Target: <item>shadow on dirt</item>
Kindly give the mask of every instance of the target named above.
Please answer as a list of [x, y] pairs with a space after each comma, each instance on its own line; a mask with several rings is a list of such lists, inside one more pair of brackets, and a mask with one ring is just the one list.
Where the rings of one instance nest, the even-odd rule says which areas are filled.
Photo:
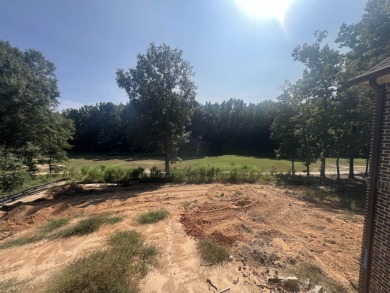
[[25, 205], [34, 208], [33, 210], [40, 209], [45, 209], [60, 204], [64, 206], [73, 206], [79, 208], [85, 208], [92, 205], [98, 205], [107, 201], [117, 200], [124, 201], [128, 199], [128, 198], [140, 196], [144, 192], [150, 192], [160, 189], [163, 184], [155, 183], [146, 184], [134, 183], [129, 185], [105, 184], [92, 184], [94, 185], [70, 183], [62, 186], [55, 187], [50, 190], [48, 195], [27, 203], [19, 202], [3, 205], [0, 209], [0, 211], [8, 212], [13, 210], [18, 207]]
[[295, 184], [289, 185], [287, 180], [283, 186], [287, 189], [286, 194], [300, 195], [301, 199], [308, 202], [321, 209], [329, 211], [347, 211], [356, 214], [364, 215], [364, 212], [367, 186], [364, 177], [355, 177], [354, 179], [342, 178], [338, 182], [334, 176], [328, 176], [327, 178], [311, 177], [310, 181], [310, 185], [299, 185]]

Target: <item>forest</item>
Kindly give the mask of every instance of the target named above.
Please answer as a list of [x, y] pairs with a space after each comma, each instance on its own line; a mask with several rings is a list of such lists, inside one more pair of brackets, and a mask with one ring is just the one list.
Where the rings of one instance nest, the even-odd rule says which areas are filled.
[[55, 73], [55, 65], [34, 48], [23, 51], [6, 41], [0, 41], [0, 181], [1, 191], [8, 191], [19, 185], [36, 170], [36, 164], [48, 164], [50, 174], [66, 157], [67, 151], [91, 153], [140, 153], [165, 157], [166, 174], [169, 175], [169, 163], [178, 156], [191, 157], [210, 155], [235, 154], [288, 159], [292, 162], [292, 174], [295, 161], [303, 161], [307, 167], [307, 176], [310, 176], [310, 164], [320, 159], [321, 164], [321, 177], [325, 177], [325, 158], [348, 158], [353, 169], [353, 158], [368, 158], [371, 127], [371, 110], [376, 94], [368, 88], [348, 85], [348, 81], [389, 56], [390, 48], [390, 7], [387, 0], [369, 0], [361, 20], [355, 24], [342, 24], [335, 42], [339, 49], [327, 43], [327, 31], [315, 31], [313, 42], [296, 45], [291, 57], [305, 67], [299, 80], [286, 82], [281, 86], [282, 94], [274, 100], [270, 99], [254, 104], [247, 104], [239, 97], [222, 102], [201, 104], [196, 101], [196, 88], [190, 63], [182, 58], [182, 51], [164, 44], [158, 45], [151, 43], [146, 53], [137, 55], [137, 65], [128, 71], [118, 69], [116, 79], [118, 86], [126, 91], [129, 97], [129, 103], [116, 105], [111, 102], [83, 106], [79, 109], [65, 109], [60, 114], [57, 110], [60, 94]]

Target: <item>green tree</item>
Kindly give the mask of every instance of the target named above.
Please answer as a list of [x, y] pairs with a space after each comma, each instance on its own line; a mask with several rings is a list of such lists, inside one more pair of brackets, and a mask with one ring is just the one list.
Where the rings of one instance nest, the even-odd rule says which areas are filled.
[[319, 154], [321, 163], [320, 176], [325, 177], [325, 163], [326, 158], [329, 154], [331, 142], [331, 138], [329, 134], [331, 110], [331, 104], [336, 97], [339, 81], [339, 77], [342, 67], [342, 57], [337, 50], [332, 49], [327, 45], [320, 45], [327, 35], [327, 31], [315, 31], [316, 41], [312, 44], [306, 44], [297, 46], [292, 53], [294, 60], [302, 62], [305, 66], [302, 78], [307, 85], [305, 88], [307, 92], [303, 94], [311, 99], [312, 111], [316, 111], [313, 119], [317, 120], [312, 124], [315, 126], [313, 135], [317, 136]]
[[60, 95], [57, 87], [57, 80], [54, 72], [55, 68], [54, 64], [44, 58], [44, 57], [39, 51], [32, 49], [24, 51], [11, 46], [8, 42], [0, 41], [0, 134], [0, 144], [7, 149], [13, 149], [15, 153], [22, 157], [25, 163], [31, 171], [33, 168], [33, 159], [39, 155], [41, 136], [43, 127], [45, 126], [47, 115], [52, 112], [58, 103], [57, 98]]
[[278, 99], [277, 112], [275, 118], [271, 127], [271, 138], [278, 142], [278, 147], [275, 151], [277, 158], [286, 158], [291, 160], [291, 170], [293, 175], [295, 175], [295, 162], [299, 157], [299, 152], [300, 146], [299, 139], [296, 134], [296, 130], [297, 126], [295, 122], [297, 121], [296, 117], [298, 114], [298, 110], [294, 102], [294, 98], [291, 94], [292, 85], [287, 81], [283, 90], [283, 94], [276, 99]]
[[49, 173], [52, 174], [53, 168], [53, 164], [56, 163], [62, 162], [67, 160], [67, 155], [66, 150], [71, 148], [69, 142], [73, 137], [74, 131], [74, 127], [73, 122], [69, 119], [67, 119], [58, 113], [50, 113], [47, 118], [47, 122], [42, 130], [42, 134], [40, 142], [40, 153], [43, 158], [43, 161], [47, 162], [49, 169]]
[[[336, 41], [341, 47], [349, 49], [346, 55], [343, 73], [343, 84], [346, 85], [347, 81], [361, 74], [389, 56], [390, 48], [390, 1], [386, 0], [369, 0], [366, 5], [364, 14], [361, 20], [355, 24], [349, 24], [343, 23], [341, 27]], [[348, 104], [346, 107], [349, 111], [348, 127], [349, 131], [347, 134], [349, 145], [345, 148], [351, 151], [347, 154], [350, 161], [350, 168], [349, 177], [353, 177], [353, 159], [357, 156], [364, 156], [368, 160], [371, 118], [371, 111], [367, 111], [372, 108], [373, 102], [375, 99], [375, 93], [372, 89], [355, 86], [351, 88], [339, 89], [341, 96], [347, 100]]]
[[179, 145], [187, 141], [189, 133], [186, 129], [190, 123], [195, 105], [196, 87], [192, 79], [193, 75], [192, 68], [189, 62], [184, 60], [182, 51], [178, 49], [174, 49], [164, 44], [157, 46], [153, 43], [151, 43], [145, 54], [138, 54], [136, 67], [126, 72], [122, 69], [118, 69], [117, 74], [117, 82], [120, 88], [125, 89], [131, 101], [133, 101], [137, 111], [138, 119], [140, 123], [139, 133], [143, 143], [151, 143], [157, 146], [165, 156], [165, 164], [166, 176], [169, 176], [169, 163], [172, 157], [176, 155]]
[[28, 178], [28, 174], [26, 172], [23, 168], [22, 161], [13, 153], [8, 148], [8, 150], [0, 146], [0, 196], [22, 185], [24, 181]]

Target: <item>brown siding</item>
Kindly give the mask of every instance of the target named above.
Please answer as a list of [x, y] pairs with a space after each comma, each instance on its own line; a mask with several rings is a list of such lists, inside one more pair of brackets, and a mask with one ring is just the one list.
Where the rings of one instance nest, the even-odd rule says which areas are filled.
[[[378, 177], [376, 187], [376, 201], [374, 209], [374, 215], [372, 235], [372, 248], [370, 260], [369, 287], [369, 292], [382, 293], [390, 293], [390, 84], [387, 84], [382, 123], [382, 133], [380, 146], [374, 146], [371, 139], [371, 152], [374, 147], [379, 147], [379, 156]], [[364, 227], [364, 238], [366, 233], [366, 219]], [[363, 254], [362, 252], [361, 267], [363, 263]], [[359, 271], [362, 273], [362, 269]]]

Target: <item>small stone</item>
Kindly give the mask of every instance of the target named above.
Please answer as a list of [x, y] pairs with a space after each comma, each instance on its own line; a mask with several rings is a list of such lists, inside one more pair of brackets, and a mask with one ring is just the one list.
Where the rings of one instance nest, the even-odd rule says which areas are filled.
[[238, 271], [241, 271], [241, 266], [238, 266]]
[[286, 285], [290, 288], [297, 288], [298, 286], [298, 278], [294, 276], [292, 277], [287, 277], [286, 281]]
[[316, 285], [313, 290], [313, 293], [323, 293], [323, 287], [318, 285]]

